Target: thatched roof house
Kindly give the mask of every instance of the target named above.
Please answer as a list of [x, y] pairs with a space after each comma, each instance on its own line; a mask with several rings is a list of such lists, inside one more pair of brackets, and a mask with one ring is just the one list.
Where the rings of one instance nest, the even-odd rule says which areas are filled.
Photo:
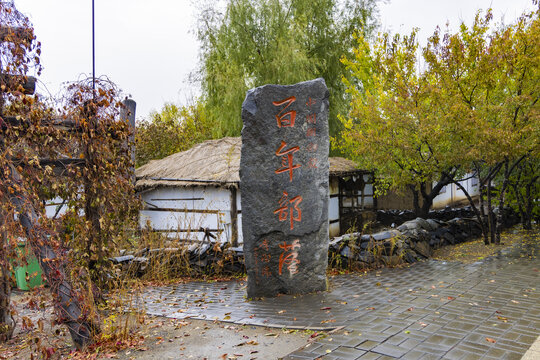
[[[239, 174], [241, 146], [241, 137], [228, 137], [216, 140], [209, 140], [199, 144], [188, 150], [174, 154], [159, 160], [154, 160], [136, 169], [136, 191], [142, 191], [162, 186], [169, 187], [182, 186], [180, 187], [199, 186], [203, 184], [227, 187], [238, 187], [240, 179]], [[357, 174], [362, 171], [358, 169], [353, 161], [339, 157], [331, 157], [329, 171], [331, 176], [347, 176]]]
[[[241, 145], [241, 137], [228, 137], [222, 139], [205, 141], [186, 151], [180, 152], [159, 160], [154, 160], [136, 170], [136, 189], [141, 195], [146, 207], [141, 211], [141, 226], [149, 226], [154, 230], [188, 240], [202, 240], [203, 236], [211, 232], [223, 241], [230, 241], [235, 244], [242, 241], [241, 227], [240, 180], [239, 174]], [[373, 192], [371, 185], [371, 176], [368, 172], [357, 169], [353, 161], [333, 156], [330, 160], [330, 192], [329, 211], [331, 236], [336, 236], [348, 229], [348, 218], [359, 209], [374, 207]]]

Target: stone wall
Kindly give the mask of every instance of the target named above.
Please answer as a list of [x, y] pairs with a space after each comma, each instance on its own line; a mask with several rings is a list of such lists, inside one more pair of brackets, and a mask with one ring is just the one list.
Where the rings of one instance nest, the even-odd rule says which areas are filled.
[[330, 244], [329, 257], [331, 265], [335, 267], [348, 267], [352, 266], [370, 268], [376, 266], [393, 266], [405, 263], [413, 263], [419, 260], [431, 257], [433, 250], [446, 245], [453, 245], [481, 237], [481, 228], [473, 218], [456, 218], [446, 221], [435, 219], [427, 219], [417, 218], [405, 222], [396, 228], [372, 234], [363, 234], [357, 233], [347, 234], [333, 239]]

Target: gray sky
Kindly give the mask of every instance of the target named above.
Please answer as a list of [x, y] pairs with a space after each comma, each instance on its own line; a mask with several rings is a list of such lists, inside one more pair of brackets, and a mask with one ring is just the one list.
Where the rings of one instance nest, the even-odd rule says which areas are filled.
[[[159, 110], [165, 102], [189, 103], [200, 91], [188, 82], [188, 74], [196, 69], [198, 60], [198, 45], [194, 31], [196, 23], [196, 10], [191, 4], [193, 0], [95, 0], [96, 22], [96, 76], [105, 74], [137, 102], [137, 118], [144, 117], [152, 110]], [[42, 43], [41, 63], [45, 66], [40, 79], [40, 92], [49, 92], [55, 96], [63, 82], [76, 80], [92, 74], [92, 49], [91, 0], [14, 0], [18, 9], [27, 15], [34, 24], [37, 37]], [[419, 38], [422, 45], [438, 24], [443, 28], [447, 22], [456, 30], [461, 20], [471, 23], [477, 10], [493, 7], [495, 20], [503, 18], [505, 23], [511, 23], [526, 9], [533, 9], [532, 0], [394, 0], [381, 6], [381, 23], [385, 31], [408, 33], [414, 27], [420, 28]]]

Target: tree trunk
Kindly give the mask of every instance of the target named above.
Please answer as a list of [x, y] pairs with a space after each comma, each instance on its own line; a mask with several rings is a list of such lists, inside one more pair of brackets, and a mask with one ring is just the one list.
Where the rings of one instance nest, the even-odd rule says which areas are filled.
[[495, 244], [500, 244], [501, 240], [501, 236], [503, 225], [503, 215], [504, 211], [505, 193], [508, 185], [510, 172], [507, 160], [504, 164], [504, 177], [503, 182], [500, 189], [499, 196], [498, 212], [496, 216], [496, 225], [495, 240]]
[[[15, 322], [11, 316], [10, 300], [11, 292], [8, 257], [7, 251], [9, 242], [5, 226], [8, 218], [5, 211], [0, 204], [0, 271], [2, 272], [0, 275], [0, 341], [4, 342], [10, 339], [13, 333], [15, 326]], [[0, 119], [3, 118], [4, 94], [4, 89], [0, 88]], [[4, 169], [5, 163], [0, 163], [0, 184], [4, 182], [6, 178], [4, 175]], [[0, 135], [0, 152], [5, 153], [5, 144], [2, 133]], [[6, 189], [0, 189], [0, 193], [3, 197], [7, 192], [7, 186]], [[3, 69], [0, 58], [0, 71]]]
[[[27, 194], [21, 191], [17, 191], [11, 195], [11, 203], [15, 206], [19, 221], [25, 230], [29, 244], [40, 264], [50, 286], [51, 291], [55, 298], [54, 305], [60, 317], [61, 322], [67, 326], [73, 341], [77, 348], [81, 349], [92, 342], [93, 336], [99, 332], [99, 327], [86, 317], [95, 304], [81, 304], [78, 300], [82, 297], [76, 293], [66, 275], [63, 262], [50, 245], [49, 234], [39, 223], [39, 218]], [[6, 178], [11, 178], [14, 183], [22, 183], [22, 177], [12, 165], [11, 172]]]
[[512, 183], [512, 187], [514, 191], [518, 208], [521, 223], [524, 229], [525, 229], [525, 224], [527, 220], [526, 219], [525, 200], [522, 194], [521, 195], [521, 190], [519, 187], [518, 182], [514, 183]]
[[459, 189], [464, 193], [470, 204], [476, 217], [484, 237], [484, 242], [487, 246], [486, 240], [486, 236], [487, 232], [485, 226], [484, 220], [482, 214], [478, 209], [475, 204], [472, 198], [468, 192], [459, 181], [454, 181], [454, 182]]
[[0, 342], [5, 342], [11, 338], [15, 327], [15, 322], [11, 315], [11, 307], [10, 303], [11, 289], [8, 252], [8, 244], [9, 240], [7, 236], [7, 233], [4, 228], [6, 218], [2, 209], [0, 209], [0, 272], [1, 270], [0, 279]]
[[432, 207], [434, 198], [439, 194], [442, 188], [449, 184], [452, 180], [453, 172], [456, 170], [451, 170], [450, 175], [446, 172], [443, 172], [440, 177], [436, 184], [432, 187], [429, 193], [427, 191], [427, 186], [425, 182], [420, 184], [420, 192], [422, 196], [422, 205], [420, 208], [420, 217], [425, 218], [429, 217], [429, 211]]
[[525, 220], [523, 223], [523, 229], [528, 230], [532, 230], [532, 222], [533, 212], [534, 200], [532, 194], [531, 196], [531, 191], [533, 187], [538, 179], [538, 176], [526, 185], [526, 192], [525, 199], [526, 203]]
[[414, 185], [409, 185], [409, 189], [410, 189], [413, 196], [413, 208], [415, 215], [415, 216], [420, 217], [421, 210], [420, 208], [418, 191]]
[[480, 221], [483, 233], [484, 243], [485, 245], [489, 245], [489, 241], [488, 232], [489, 225], [486, 220], [487, 220], [486, 209], [486, 204], [484, 199], [484, 195], [486, 192], [486, 188], [485, 184], [482, 184], [482, 181], [479, 181], [480, 185], [479, 186], [479, 194], [480, 192], [479, 201], [480, 214], [481, 218], [478, 220]]
[[493, 212], [492, 203], [492, 188], [491, 179], [488, 180], [487, 188], [487, 192], [488, 222], [489, 235], [490, 239], [490, 243], [494, 243], [495, 239], [495, 217]]

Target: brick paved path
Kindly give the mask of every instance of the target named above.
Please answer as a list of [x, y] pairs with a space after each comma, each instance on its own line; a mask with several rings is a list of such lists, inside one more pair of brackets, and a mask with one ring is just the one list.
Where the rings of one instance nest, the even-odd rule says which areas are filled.
[[244, 282], [192, 283], [150, 289], [143, 297], [149, 314], [178, 318], [191, 318], [226, 321], [235, 323], [318, 330], [345, 327], [289, 355], [288, 359], [476, 359], [520, 359], [540, 334], [540, 261], [537, 247], [522, 245], [497, 256], [469, 265], [453, 262], [426, 261], [407, 268], [383, 270], [362, 275], [357, 274], [338, 276], [331, 279], [329, 292], [302, 296], [283, 296], [273, 299], [246, 301]]

